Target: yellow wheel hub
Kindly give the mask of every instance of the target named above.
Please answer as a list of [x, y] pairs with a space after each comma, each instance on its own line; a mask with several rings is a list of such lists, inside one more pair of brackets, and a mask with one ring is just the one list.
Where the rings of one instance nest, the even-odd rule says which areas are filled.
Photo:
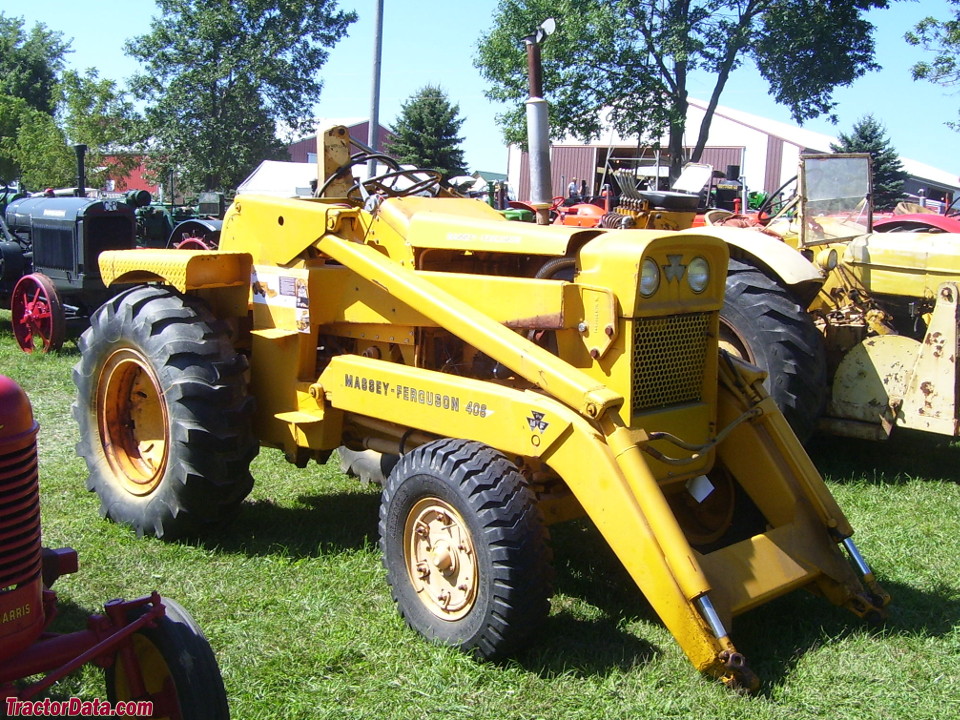
[[[160, 720], [174, 720], [180, 717], [175, 685], [171, 671], [162, 653], [149, 639], [138, 633], [131, 635], [131, 643], [145, 691], [154, 702], [154, 716]], [[123, 701], [143, 699], [133, 692], [131, 678], [128, 677], [122, 658], [118, 655], [116, 664], [115, 689], [118, 700]], [[155, 713], [166, 713], [161, 715]]]
[[114, 476], [126, 491], [135, 495], [148, 495], [158, 487], [166, 468], [169, 434], [166, 406], [159, 383], [146, 358], [132, 348], [124, 348], [116, 351], [108, 358], [101, 372], [97, 388], [97, 414], [102, 447]]
[[736, 329], [721, 319], [718, 343], [718, 348], [727, 352], [731, 355], [746, 362], [755, 364], [756, 362], [745, 339], [740, 334]]
[[447, 503], [437, 498], [425, 498], [415, 504], [408, 515], [404, 530], [404, 554], [410, 580], [421, 601], [437, 617], [451, 621], [461, 619], [469, 613], [476, 603], [478, 582], [478, 565], [471, 535], [461, 516]]

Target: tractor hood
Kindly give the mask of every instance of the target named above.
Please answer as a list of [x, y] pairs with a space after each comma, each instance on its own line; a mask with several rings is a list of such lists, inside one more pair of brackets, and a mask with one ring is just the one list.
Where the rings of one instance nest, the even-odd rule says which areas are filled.
[[874, 233], [856, 238], [848, 243], [843, 257], [846, 264], [859, 275], [866, 286], [871, 288], [874, 294], [920, 297], [932, 297], [940, 283], [947, 281], [960, 281], [960, 234], [946, 233]]

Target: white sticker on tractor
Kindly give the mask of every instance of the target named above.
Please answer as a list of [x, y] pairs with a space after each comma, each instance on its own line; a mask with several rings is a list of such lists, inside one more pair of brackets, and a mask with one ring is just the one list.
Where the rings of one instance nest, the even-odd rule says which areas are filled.
[[700, 504], [714, 491], [715, 487], [705, 475], [701, 475], [687, 481], [686, 487], [691, 496]]

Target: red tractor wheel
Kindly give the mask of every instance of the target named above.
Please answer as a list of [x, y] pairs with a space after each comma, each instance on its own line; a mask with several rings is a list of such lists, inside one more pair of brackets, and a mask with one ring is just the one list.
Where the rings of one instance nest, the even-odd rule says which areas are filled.
[[216, 250], [216, 244], [208, 244], [204, 238], [198, 237], [184, 237], [180, 242], [175, 245], [176, 249], [191, 250]]
[[66, 320], [63, 306], [56, 289], [49, 277], [39, 272], [21, 277], [14, 287], [11, 303], [12, 322], [15, 339], [24, 352], [31, 353], [35, 351], [46, 352], [58, 350], [63, 345], [66, 329]]

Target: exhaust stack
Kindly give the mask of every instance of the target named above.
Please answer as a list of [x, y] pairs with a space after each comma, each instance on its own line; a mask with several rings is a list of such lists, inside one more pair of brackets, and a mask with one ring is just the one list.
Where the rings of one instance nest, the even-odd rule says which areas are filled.
[[548, 105], [543, 96], [542, 67], [540, 49], [540, 43], [555, 30], [556, 24], [553, 18], [547, 18], [533, 35], [524, 38], [527, 52], [528, 74], [528, 99], [526, 103], [526, 113], [528, 136], [528, 151], [531, 187], [531, 204], [536, 210], [538, 224], [549, 224], [549, 209], [552, 198], [552, 184], [551, 180]]

